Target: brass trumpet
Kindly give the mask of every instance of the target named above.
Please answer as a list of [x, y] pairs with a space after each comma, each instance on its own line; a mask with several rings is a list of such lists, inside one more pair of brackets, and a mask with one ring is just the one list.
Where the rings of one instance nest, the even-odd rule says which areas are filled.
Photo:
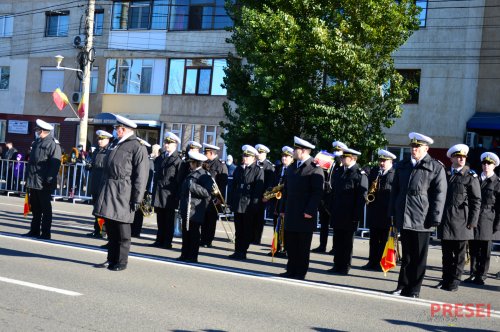
[[282, 197], [282, 192], [284, 185], [285, 184], [280, 184], [265, 192], [264, 191], [263, 197], [264, 199], [269, 200], [275, 198], [279, 201]]
[[367, 205], [375, 200], [375, 195], [378, 190], [379, 183], [380, 173], [372, 183], [370, 187], [367, 195], [365, 199], [366, 201], [366, 205]]
[[[233, 244], [235, 240], [235, 232], [231, 226], [231, 224], [227, 215], [231, 213], [230, 209], [225, 200], [214, 178], [212, 176], [212, 196], [216, 197], [212, 202], [216, 210], [224, 230], [228, 239]], [[217, 205], [217, 201], [220, 201], [220, 209], [218, 203]]]

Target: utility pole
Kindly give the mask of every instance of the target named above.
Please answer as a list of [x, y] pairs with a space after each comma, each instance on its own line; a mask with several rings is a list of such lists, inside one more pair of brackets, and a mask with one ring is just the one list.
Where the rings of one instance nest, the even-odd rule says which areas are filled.
[[91, 68], [93, 60], [89, 61], [89, 57], [94, 56], [93, 51], [94, 18], [95, 8], [95, 0], [89, 0], [85, 27], [86, 29], [86, 43], [84, 49], [87, 57], [85, 66], [83, 71], [82, 90], [82, 95], [84, 107], [84, 114], [80, 121], [79, 140], [79, 145], [82, 145], [84, 150], [86, 149], [88, 122], [89, 98], [91, 85]]

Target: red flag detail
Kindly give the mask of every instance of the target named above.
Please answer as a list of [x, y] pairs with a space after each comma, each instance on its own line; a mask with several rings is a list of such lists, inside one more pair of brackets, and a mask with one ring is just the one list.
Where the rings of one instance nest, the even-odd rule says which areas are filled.
[[100, 232], [102, 232], [103, 226], [105, 222], [106, 221], [102, 218], [97, 218], [97, 220], [100, 230]]
[[385, 275], [390, 270], [396, 266], [396, 253], [395, 249], [396, 243], [396, 236], [394, 227], [390, 227], [389, 234], [380, 263], [380, 265]]
[[31, 212], [31, 208], [29, 202], [29, 198], [28, 191], [25, 196], [24, 205], [24, 213], [23, 211], [24, 217], [27, 217], [30, 212]]
[[78, 108], [77, 112], [80, 119], [83, 119], [84, 115], [85, 117], [87, 105], [85, 103], [85, 95], [86, 94], [82, 95]]
[[57, 88], [53, 93], [53, 100], [59, 110], [62, 111], [69, 103], [68, 97], [59, 89], [61, 88]]

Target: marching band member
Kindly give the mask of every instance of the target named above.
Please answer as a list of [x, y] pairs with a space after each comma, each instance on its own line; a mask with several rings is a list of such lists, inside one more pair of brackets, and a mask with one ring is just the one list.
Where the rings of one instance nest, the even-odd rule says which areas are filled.
[[286, 174], [284, 185], [281, 212], [282, 219], [284, 216], [285, 234], [285, 242], [288, 258], [286, 272], [280, 274], [281, 277], [303, 280], [308, 270], [312, 236], [317, 224], [317, 213], [323, 191], [324, 176], [321, 168], [317, 164], [313, 163], [313, 159], [310, 155], [315, 146], [309, 142], [298, 137], [294, 137], [294, 158], [298, 161], [290, 165]]
[[[273, 163], [267, 159], [267, 155], [270, 151], [268, 147], [262, 144], [258, 144], [254, 147], [258, 152], [257, 161], [257, 165], [263, 169], [264, 173], [264, 188], [268, 191], [273, 185], [274, 181], [274, 177], [275, 167]], [[252, 243], [255, 244], [260, 244], [264, 226], [265, 224], [265, 210], [269, 205], [262, 200], [259, 204], [259, 211], [254, 226], [254, 235]]]
[[333, 191], [332, 206], [330, 211], [333, 228], [334, 265], [328, 272], [347, 275], [351, 266], [354, 234], [358, 227], [359, 221], [363, 220], [363, 212], [365, 203], [365, 199], [368, 188], [368, 180], [366, 174], [357, 163], [357, 159], [361, 152], [348, 148], [343, 150], [342, 160], [344, 166], [333, 179], [332, 187]]
[[[380, 263], [388, 237], [389, 229], [391, 225], [391, 219], [387, 214], [389, 207], [391, 187], [394, 176], [393, 160], [397, 157], [387, 150], [379, 149], [377, 153], [379, 166], [372, 168], [368, 177], [369, 183], [369, 194], [373, 195], [374, 200], [366, 205], [366, 219], [369, 230], [370, 228], [369, 252], [368, 263], [363, 268], [372, 270], [381, 271]], [[373, 186], [374, 192], [371, 192]]]
[[261, 201], [264, 190], [264, 172], [256, 163], [257, 150], [253, 147], [249, 145], [242, 146], [243, 156], [243, 161], [242, 165], [238, 166], [233, 175], [232, 193], [231, 196], [232, 200], [231, 205], [234, 213], [235, 233], [235, 252], [228, 257], [230, 258], [240, 260], [246, 259], [246, 254], [250, 244], [253, 239], [254, 221], [257, 217], [259, 201]]
[[181, 256], [176, 260], [190, 262], [197, 262], [200, 242], [200, 227], [205, 219], [205, 213], [210, 203], [213, 182], [210, 173], [206, 170], [202, 168], [202, 164], [207, 160], [207, 157], [195, 150], [190, 150], [185, 157], [186, 162], [189, 163], [191, 171], [185, 179], [181, 187], [179, 212], [182, 218], [182, 245]]
[[401, 161], [396, 168], [392, 187], [389, 214], [395, 218], [397, 227], [401, 234], [402, 252], [402, 261], [397, 288], [391, 294], [417, 298], [425, 275], [429, 241], [433, 226], [439, 225], [442, 218], [446, 196], [447, 184], [445, 170], [441, 162], [430, 157], [428, 153], [429, 145], [434, 143], [433, 138], [412, 131], [409, 135], [411, 148], [411, 159]]

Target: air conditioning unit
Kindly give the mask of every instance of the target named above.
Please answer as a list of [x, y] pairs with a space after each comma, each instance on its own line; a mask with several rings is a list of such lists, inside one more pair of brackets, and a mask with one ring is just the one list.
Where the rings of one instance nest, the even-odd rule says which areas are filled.
[[81, 103], [80, 102], [82, 94], [81, 92], [74, 92], [72, 95], [71, 99], [72, 103], [79, 104], [77, 103]]
[[477, 144], [477, 133], [473, 132], [468, 132], [467, 131], [466, 136], [465, 144], [470, 147], [475, 148]]
[[85, 34], [81, 34], [74, 37], [73, 42], [73, 46], [76, 48], [84, 48], [86, 43], [86, 36]]

